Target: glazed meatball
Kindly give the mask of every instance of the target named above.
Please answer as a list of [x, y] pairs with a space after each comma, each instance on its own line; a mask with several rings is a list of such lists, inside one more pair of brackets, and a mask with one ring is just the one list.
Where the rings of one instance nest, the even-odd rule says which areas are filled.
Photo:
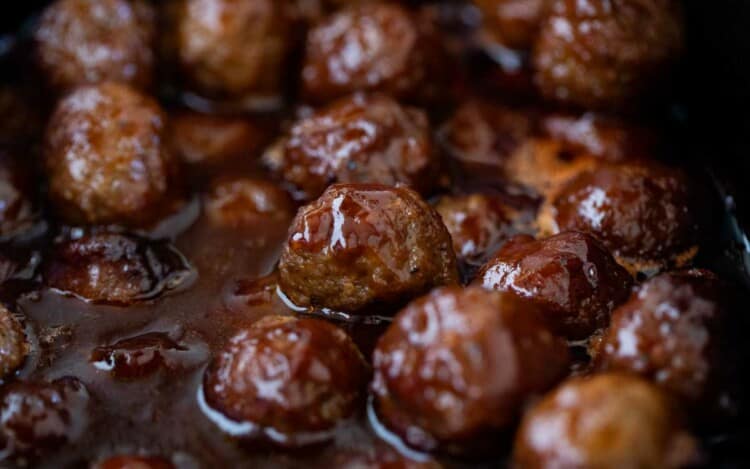
[[419, 192], [426, 193], [435, 186], [437, 171], [439, 164], [437, 154], [432, 145], [428, 120], [425, 113], [414, 108], [402, 106], [391, 98], [384, 95], [364, 95], [358, 94], [339, 101], [295, 123], [288, 136], [265, 156], [267, 164], [287, 182], [302, 199], [313, 199], [320, 195], [329, 184], [336, 182], [363, 182], [393, 185], [399, 182], [410, 185]]
[[538, 241], [527, 235], [520, 235], [507, 242], [500, 250], [480, 271], [476, 283], [488, 289], [512, 292], [538, 303], [549, 325], [554, 331], [571, 339], [582, 339], [607, 326], [612, 310], [629, 297], [632, 278], [624, 268], [618, 265], [606, 248], [593, 237], [579, 232], [566, 232], [549, 238]]
[[499, 197], [488, 194], [476, 193], [467, 195], [441, 197], [435, 206], [452, 238], [454, 251], [459, 259], [469, 266], [475, 266], [480, 265], [490, 257], [509, 238], [517, 232], [513, 222], [516, 212]]
[[49, 196], [59, 215], [70, 223], [141, 225], [156, 218], [172, 188], [175, 177], [174, 161], [165, 142], [165, 117], [156, 102], [124, 85], [106, 83], [101, 85], [79, 88], [60, 102], [51, 119], [45, 139], [44, 164], [49, 181]]
[[594, 351], [596, 368], [603, 370], [627, 371], [645, 377], [689, 404], [707, 407], [719, 401], [727, 377], [723, 374], [732, 367], [726, 330], [726, 307], [724, 300], [726, 295], [715, 276], [701, 271], [686, 271], [659, 275], [643, 284], [627, 303], [615, 310], [610, 327]]
[[266, 100], [273, 106], [279, 99], [287, 54], [290, 47], [290, 23], [285, 2], [270, 0], [185, 0], [176, 20], [178, 61], [183, 74], [189, 85], [201, 94], [210, 98], [233, 100], [255, 100], [263, 107]]
[[683, 19], [679, 1], [667, 0], [553, 0], [549, 15], [541, 28], [532, 59], [535, 70], [535, 80], [542, 94], [547, 98], [587, 108], [607, 108], [632, 106], [634, 100], [649, 90], [681, 53], [683, 46]]
[[302, 74], [302, 93], [304, 98], [313, 102], [325, 102], [358, 91], [379, 91], [401, 98], [423, 100], [434, 98], [442, 75], [440, 46], [428, 21], [422, 20], [414, 13], [395, 3], [377, 2], [376, 3], [350, 6], [332, 15], [313, 28], [308, 35]]
[[35, 456], [47, 450], [53, 450], [77, 440], [85, 432], [88, 421], [89, 394], [84, 384], [74, 378], [62, 378], [51, 383], [43, 383], [16, 381], [5, 385], [0, 392], [0, 453], [4, 459]]
[[697, 206], [693, 203], [688, 178], [681, 171], [655, 164], [624, 164], [620, 165], [602, 165], [587, 171], [583, 171], [562, 186], [558, 193], [549, 199], [539, 214], [539, 225], [544, 232], [553, 233], [569, 230], [583, 231], [595, 235], [614, 254], [618, 261], [632, 272], [651, 273], [672, 265], [681, 266], [690, 261], [697, 252], [698, 220]]
[[209, 220], [216, 225], [231, 228], [256, 227], [271, 220], [291, 220], [293, 213], [292, 201], [287, 193], [272, 183], [264, 180], [239, 177], [225, 177], [214, 181], [206, 198], [205, 205], [205, 210]]
[[156, 15], [151, 4], [142, 0], [57, 0], [44, 11], [34, 35], [36, 43], [39, 66], [51, 85], [59, 91], [65, 91], [83, 85], [113, 81], [126, 83], [138, 88], [149, 88], [154, 78]]
[[567, 373], [568, 358], [566, 342], [552, 335], [538, 319], [537, 312], [529, 303], [512, 295], [489, 291], [476, 287], [461, 288], [454, 286], [440, 288], [411, 303], [396, 316], [392, 324], [380, 339], [373, 355], [374, 378], [371, 388], [377, 399], [376, 406], [380, 419], [409, 445], [424, 450], [438, 450], [453, 453], [491, 443], [498, 434], [511, 428], [527, 398], [552, 386]]
[[685, 429], [670, 403], [655, 387], [635, 377], [616, 374], [605, 374], [586, 378], [575, 378], [567, 381], [528, 412], [517, 435], [514, 450], [514, 461], [517, 466], [530, 469], [553, 468], [560, 469], [589, 468], [595, 469], [614, 468], [682, 468], [696, 462], [696, 442]]
[[171, 462], [160, 457], [132, 456], [116, 456], [110, 458], [95, 465], [92, 469], [174, 469], [175, 467]]
[[152, 243], [132, 236], [109, 233], [96, 233], [63, 242], [55, 246], [43, 269], [44, 279], [47, 286], [92, 302], [125, 305], [154, 298], [169, 291], [185, 286], [194, 277], [191, 267], [176, 249], [164, 243]]
[[14, 237], [27, 232], [38, 220], [38, 211], [36, 206], [35, 179], [31, 169], [15, 155], [5, 150], [0, 148], [0, 240]]
[[20, 322], [5, 306], [0, 305], [0, 381], [14, 373], [23, 363], [30, 350], [30, 345]]
[[279, 266], [281, 288], [292, 302], [300, 306], [323, 307], [346, 312], [354, 312], [374, 303], [389, 303], [401, 301], [429, 290], [434, 286], [456, 283], [458, 274], [450, 236], [437, 213], [415, 192], [404, 186], [393, 187], [373, 184], [337, 184], [329, 187], [318, 200], [300, 209], [292, 224]]
[[318, 319], [270, 316], [237, 333], [217, 356], [205, 373], [203, 388], [205, 399], [209, 406], [234, 422], [249, 425], [247, 437], [264, 437], [284, 446], [296, 446], [318, 442], [331, 436], [330, 431], [342, 420], [353, 414], [360, 399], [367, 377], [367, 366], [358, 349], [344, 331], [325, 321]]
[[492, 40], [508, 48], [526, 50], [531, 48], [546, 12], [548, 0], [474, 0], [474, 4], [478, 7], [482, 14], [483, 29]]

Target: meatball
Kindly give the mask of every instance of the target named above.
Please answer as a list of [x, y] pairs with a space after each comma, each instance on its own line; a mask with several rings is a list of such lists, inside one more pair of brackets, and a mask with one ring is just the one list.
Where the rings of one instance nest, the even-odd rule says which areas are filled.
[[30, 350], [30, 345], [20, 321], [4, 306], [0, 305], [0, 381], [14, 373], [23, 363]]
[[632, 106], [634, 100], [650, 90], [679, 55], [683, 47], [683, 19], [679, 1], [668, 0], [553, 0], [548, 17], [544, 22], [535, 45], [532, 60], [535, 71], [535, 80], [542, 94], [547, 98], [587, 108], [606, 108]]
[[113, 81], [126, 83], [138, 88], [149, 88], [154, 78], [155, 52], [156, 13], [148, 2], [141, 0], [57, 0], [44, 10], [34, 35], [39, 66], [52, 87], [62, 92], [83, 85]]
[[5, 385], [0, 391], [0, 455], [4, 458], [10, 458], [35, 456], [47, 450], [52, 450], [76, 441], [85, 432], [88, 421], [89, 394], [84, 384], [74, 378], [62, 378], [50, 383], [44, 383], [15, 381]]
[[0, 240], [14, 237], [26, 233], [38, 220], [38, 211], [36, 205], [35, 187], [37, 183], [29, 166], [7, 151], [0, 148]]
[[371, 388], [377, 399], [376, 406], [380, 419], [409, 445], [427, 451], [438, 450], [452, 453], [492, 444], [498, 433], [510, 430], [527, 398], [552, 386], [567, 373], [568, 358], [566, 341], [552, 335], [538, 319], [537, 312], [531, 304], [513, 295], [487, 291], [477, 287], [462, 288], [454, 286], [435, 289], [426, 296], [412, 302], [395, 317], [394, 321], [379, 341], [373, 355], [374, 378]]
[[183, 287], [194, 277], [191, 267], [176, 249], [164, 243], [152, 243], [132, 236], [109, 233], [94, 233], [63, 242], [55, 246], [43, 269], [44, 280], [47, 286], [82, 298], [97, 303], [106, 303], [120, 305], [128, 305], [138, 301], [152, 299], [168, 291]]
[[70, 223], [141, 225], [156, 218], [172, 188], [175, 177], [174, 161], [165, 142], [165, 117], [156, 102], [124, 85], [106, 83], [99, 85], [80, 88], [61, 101], [54, 112], [45, 137], [44, 164], [49, 181], [49, 196], [59, 215]]
[[101, 462], [93, 466], [93, 469], [174, 469], [175, 467], [171, 462], [160, 457], [132, 456], [115, 456]]
[[358, 349], [344, 331], [320, 319], [268, 316], [236, 334], [216, 357], [205, 373], [203, 391], [208, 405], [236, 423], [249, 425], [247, 437], [264, 437], [284, 446], [298, 446], [328, 439], [337, 423], [353, 414], [359, 401], [367, 379], [367, 366]]
[[270, 0], [184, 0], [184, 6], [178, 13], [176, 24], [178, 62], [184, 76], [191, 87], [206, 97], [223, 100], [252, 100], [263, 106], [276, 104], [280, 97], [286, 60], [290, 46], [290, 20], [285, 2]]
[[452, 238], [454, 251], [459, 259], [469, 266], [475, 266], [480, 265], [496, 252], [501, 245], [517, 231], [513, 223], [516, 213], [500, 197], [489, 194], [476, 193], [467, 195], [441, 197], [435, 206]]
[[547, 0], [474, 0], [474, 4], [478, 7], [482, 14], [483, 22], [483, 29], [492, 40], [508, 48], [526, 50], [531, 48], [535, 40], [542, 21], [546, 12]]
[[588, 171], [583, 171], [562, 186], [559, 191], [547, 201], [539, 216], [539, 225], [543, 232], [552, 233], [569, 230], [583, 231], [595, 235], [614, 254], [618, 261], [631, 271], [649, 274], [673, 265], [682, 266], [691, 260], [697, 251], [698, 225], [697, 208], [693, 203], [687, 176], [678, 170], [655, 164], [640, 164], [600, 165]]
[[239, 177], [227, 177], [214, 180], [205, 202], [205, 210], [209, 220], [216, 225], [231, 228], [256, 227], [271, 220], [288, 220], [292, 219], [293, 209], [291, 199], [287, 193], [272, 183], [264, 180]]
[[696, 442], [685, 429], [670, 403], [655, 387], [635, 377], [616, 374], [605, 374], [586, 378], [570, 379], [546, 397], [526, 414], [516, 438], [513, 458], [516, 466], [530, 469], [545, 468], [569, 469], [578, 468], [682, 468], [696, 462], [697, 450]]
[[356, 95], [341, 100], [297, 122], [291, 129], [288, 136], [269, 152], [265, 156], [267, 164], [287, 182], [291, 185], [300, 198], [309, 200], [318, 197], [329, 184], [336, 182], [363, 182], [393, 185], [399, 182], [412, 186], [415, 190], [426, 193], [435, 186], [439, 163], [437, 153], [433, 148], [427, 116], [423, 111], [409, 107], [403, 107], [393, 99], [384, 95]]
[[281, 288], [291, 301], [300, 306], [323, 307], [346, 312], [354, 312], [374, 303], [389, 303], [401, 301], [440, 285], [457, 283], [458, 273], [451, 238], [439, 216], [417, 193], [404, 186], [393, 187], [373, 184], [336, 184], [329, 187], [319, 199], [300, 209], [291, 226], [288, 240], [282, 253], [279, 268]]
[[330, 16], [313, 28], [308, 35], [302, 74], [302, 93], [304, 98], [313, 102], [325, 102], [358, 91], [379, 91], [401, 98], [421, 100], [433, 99], [441, 86], [440, 79], [444, 75], [441, 64], [442, 58], [441, 48], [429, 21], [395, 3], [379, 2], [375, 3], [349, 6]]
[[688, 271], [662, 274], [644, 283], [629, 301], [614, 311], [610, 327], [596, 346], [594, 353], [596, 369], [632, 372], [649, 379], [690, 405], [707, 408], [719, 401], [727, 381], [725, 374], [732, 366], [729, 350], [732, 346], [727, 342], [725, 293], [715, 277], [702, 271]]
[[633, 279], [626, 270], [617, 263], [603, 245], [591, 236], [577, 232], [565, 232], [547, 239], [538, 241], [527, 235], [520, 235], [507, 242], [493, 258], [480, 271], [476, 283], [488, 289], [512, 292], [538, 303], [549, 325], [554, 331], [571, 339], [584, 339], [609, 323], [610, 314], [615, 307], [627, 300]]
[[170, 116], [170, 138], [176, 154], [184, 162], [198, 167], [202, 170], [244, 160], [251, 161], [255, 153], [259, 151], [265, 140], [261, 130], [248, 119], [183, 112]]

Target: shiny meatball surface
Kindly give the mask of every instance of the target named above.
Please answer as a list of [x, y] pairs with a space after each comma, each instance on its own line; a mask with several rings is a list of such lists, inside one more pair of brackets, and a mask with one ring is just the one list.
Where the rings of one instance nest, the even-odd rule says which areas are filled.
[[711, 404], [708, 399], [717, 399], [722, 386], [723, 371], [731, 369], [729, 358], [725, 353], [731, 346], [726, 344], [726, 307], [724, 299], [725, 292], [716, 277], [701, 270], [662, 274], [648, 281], [624, 304], [613, 313], [611, 325], [595, 351], [597, 369], [629, 372], [641, 375], [690, 404]]
[[517, 466], [530, 469], [547, 468], [567, 469], [580, 468], [640, 468], [653, 467], [675, 469], [687, 466], [697, 461], [696, 443], [682, 425], [669, 400], [648, 382], [627, 375], [605, 374], [586, 378], [575, 378], [567, 381], [530, 410], [525, 416], [515, 442], [514, 461]]
[[0, 381], [8, 377], [20, 367], [23, 363], [30, 350], [30, 345], [22, 326], [19, 320], [4, 306], [0, 305]]
[[604, 246], [591, 236], [578, 232], [568, 232], [538, 241], [528, 235], [520, 235], [508, 241], [492, 259], [481, 270], [475, 283], [492, 290], [509, 291], [532, 300], [540, 305], [546, 319], [553, 330], [571, 339], [582, 339], [608, 325], [610, 314], [615, 307], [627, 300], [632, 282], [630, 274], [616, 262]]
[[589, 233], [601, 240], [620, 262], [633, 271], [655, 271], [670, 265], [683, 265], [692, 258], [696, 250], [698, 213], [691, 200], [689, 180], [681, 171], [654, 164], [623, 164], [619, 165], [601, 165], [594, 169], [582, 172], [564, 185], [542, 210], [538, 222], [544, 231], [552, 233], [568, 230], [577, 230]]
[[308, 117], [297, 122], [277, 149], [266, 155], [268, 164], [298, 192], [298, 196], [305, 199], [312, 199], [320, 195], [328, 185], [334, 182], [362, 182], [394, 185], [399, 182], [407, 184], [424, 193], [433, 188], [437, 174], [438, 158], [432, 144], [427, 116], [423, 111], [410, 107], [405, 107], [386, 95], [355, 95], [338, 101]]
[[151, 244], [145, 240], [130, 236], [110, 233], [96, 233], [63, 242], [55, 246], [43, 269], [43, 274], [46, 285], [65, 293], [74, 295], [93, 302], [126, 305], [154, 298], [163, 293], [187, 283], [192, 274], [189, 265], [175, 249], [163, 243]]
[[4, 385], [0, 393], [0, 452], [5, 458], [32, 457], [48, 450], [53, 450], [75, 441], [85, 432], [89, 419], [89, 394], [84, 384], [74, 378], [62, 378], [50, 383], [44, 383], [17, 381]]
[[683, 22], [680, 2], [672, 0], [554, 0], [549, 7], [550, 13], [541, 28], [532, 59], [535, 70], [535, 80], [543, 95], [551, 99], [588, 108], [607, 108], [631, 106], [633, 100], [649, 90], [679, 56], [683, 47]]
[[297, 305], [323, 307], [346, 312], [354, 312], [375, 302], [397, 302], [424, 292], [437, 285], [456, 283], [458, 274], [451, 238], [439, 216], [417, 193], [404, 186], [393, 187], [373, 184], [336, 184], [329, 187], [318, 200], [300, 209], [290, 228], [289, 236], [280, 260], [280, 285], [285, 294]]
[[249, 98], [278, 100], [289, 43], [290, 27], [286, 3], [273, 0], [184, 0], [183, 6], [177, 13], [177, 50], [179, 64], [185, 78], [196, 91], [211, 98], [226, 99], [240, 99]]
[[44, 165], [49, 182], [49, 196], [59, 215], [70, 223], [140, 225], [157, 218], [174, 181], [174, 161], [165, 142], [165, 116], [156, 102], [126, 86], [112, 83], [79, 88], [59, 102], [49, 124], [45, 138]]
[[113, 81], [126, 83], [138, 88], [147, 88], [151, 86], [154, 76], [155, 61], [154, 52], [156, 28], [156, 13], [148, 2], [141, 0], [57, 0], [44, 11], [34, 35], [37, 46], [39, 66], [52, 86], [59, 91], [69, 90], [77, 86]]
[[317, 319], [270, 316], [237, 333], [217, 356], [205, 373], [203, 389], [208, 405], [234, 422], [250, 424], [247, 437], [265, 437], [285, 446], [298, 446], [330, 438], [328, 431], [334, 428], [339, 421], [348, 417], [355, 411], [367, 378], [367, 366], [358, 349], [344, 331], [325, 321]]
[[239, 228], [257, 226], [267, 220], [291, 220], [293, 213], [292, 201], [286, 192], [272, 183], [264, 180], [241, 177], [222, 177], [213, 181], [205, 201], [205, 210], [209, 219], [214, 224], [228, 228]]
[[432, 85], [440, 80], [441, 75], [433, 72], [439, 65], [439, 43], [433, 40], [428, 25], [404, 7], [395, 3], [378, 2], [370, 4], [353, 5], [343, 9], [325, 19], [311, 30], [308, 36], [302, 74], [302, 95], [309, 101], [324, 102], [358, 91], [379, 91], [401, 98], [414, 99], [417, 95], [433, 95]]
[[497, 437], [498, 433], [510, 429], [526, 399], [551, 387], [567, 372], [568, 356], [565, 341], [551, 334], [539, 320], [533, 307], [515, 296], [477, 288], [443, 287], [435, 290], [410, 304], [397, 315], [392, 324], [380, 339], [373, 356], [374, 377], [372, 391], [377, 399], [376, 406], [380, 419], [409, 445], [425, 450], [459, 452], [488, 443], [485, 439]]
[[490, 38], [505, 47], [524, 50], [531, 48], [546, 12], [548, 0], [474, 0], [473, 2], [479, 9], [482, 14], [482, 20], [483, 28]]

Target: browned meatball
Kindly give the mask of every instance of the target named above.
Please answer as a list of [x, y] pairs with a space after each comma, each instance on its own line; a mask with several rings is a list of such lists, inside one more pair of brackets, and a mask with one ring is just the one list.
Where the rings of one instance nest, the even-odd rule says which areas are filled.
[[435, 286], [457, 282], [457, 267], [450, 236], [437, 213], [415, 192], [404, 186], [393, 187], [373, 184], [336, 184], [329, 187], [318, 200], [300, 209], [290, 229], [288, 241], [282, 254], [279, 267], [281, 288], [294, 303], [301, 306], [323, 307], [346, 312], [354, 312], [375, 302], [397, 302], [422, 293]]
[[49, 195], [59, 214], [67, 221], [74, 223], [141, 225], [156, 217], [171, 188], [174, 178], [174, 162], [165, 142], [165, 116], [156, 102], [124, 85], [107, 83], [100, 85], [80, 88], [61, 101], [51, 119], [45, 140], [44, 161], [49, 183]]
[[293, 207], [289, 195], [283, 190], [274, 184], [264, 180], [241, 177], [225, 177], [214, 181], [206, 198], [205, 209], [209, 220], [216, 225], [231, 228], [256, 227], [270, 220], [291, 220], [293, 213]]
[[548, 98], [588, 108], [607, 108], [633, 105], [633, 100], [649, 90], [681, 52], [683, 45], [683, 21], [679, 0], [553, 0], [548, 17], [542, 26], [532, 57], [535, 70], [535, 80], [543, 95]]
[[633, 280], [626, 270], [617, 264], [605, 247], [591, 236], [577, 232], [566, 232], [540, 241], [526, 235], [521, 235], [511, 239], [500, 250], [481, 270], [475, 282], [489, 289], [511, 292], [530, 299], [539, 304], [549, 325], [554, 331], [571, 339], [584, 339], [599, 329], [607, 326], [611, 312], [617, 306], [627, 300]]
[[143, 0], [57, 0], [44, 11], [34, 35], [36, 41], [39, 66], [51, 85], [59, 91], [69, 90], [77, 86], [112, 81], [126, 83], [139, 88], [148, 88], [154, 79], [154, 56], [156, 17], [153, 7]]
[[539, 320], [532, 305], [513, 295], [487, 291], [477, 287], [462, 288], [453, 286], [437, 289], [410, 304], [397, 315], [393, 323], [379, 341], [373, 356], [374, 377], [372, 390], [377, 398], [377, 411], [384, 423], [408, 444], [423, 450], [456, 452], [489, 444], [501, 432], [510, 429], [527, 398], [552, 386], [566, 373], [568, 362], [566, 341], [552, 335]]
[[290, 45], [290, 20], [288, 16], [286, 3], [274, 0], [181, 0], [185, 3], [177, 14], [177, 48], [178, 60], [184, 76], [192, 87], [205, 96], [220, 99], [256, 101], [260, 106], [266, 106], [265, 101], [275, 106], [281, 92], [286, 58]]
[[98, 233], [63, 242], [55, 247], [44, 268], [44, 278], [47, 286], [94, 302], [126, 305], [153, 298], [168, 291], [182, 287], [190, 281], [193, 273], [187, 263], [173, 247], [160, 243], [152, 243], [130, 236], [106, 233]]
[[35, 185], [37, 184], [30, 168], [15, 155], [3, 149], [0, 149], [0, 240], [16, 236], [28, 231], [38, 220], [38, 211], [36, 205]]
[[325, 321], [318, 319], [273, 316], [264, 318], [231, 338], [227, 347], [217, 356], [205, 373], [203, 390], [208, 405], [239, 425], [248, 425], [246, 438], [263, 437], [285, 446], [296, 446], [318, 442], [331, 436], [329, 431], [355, 411], [367, 378], [367, 366], [358, 349], [344, 331]]
[[86, 430], [89, 418], [89, 395], [85, 385], [75, 378], [62, 378], [51, 383], [43, 383], [16, 381], [5, 385], [0, 391], [0, 459], [35, 456], [47, 450], [52, 450], [76, 441]]
[[0, 382], [18, 369], [23, 363], [30, 350], [30, 346], [20, 321], [4, 306], [0, 305]]
[[115, 456], [94, 465], [92, 469], [174, 469], [175, 467], [171, 462], [160, 457], [132, 456]]
[[459, 259], [470, 266], [481, 265], [509, 238], [518, 231], [513, 222], [516, 212], [499, 197], [488, 194], [475, 193], [467, 195], [441, 197], [435, 207], [452, 238], [454, 251]]
[[647, 382], [627, 375], [604, 374], [587, 378], [579, 378], [568, 380], [527, 413], [516, 438], [513, 460], [517, 466], [530, 469], [559, 469], [654, 468], [677, 469], [697, 462], [697, 443], [684, 428], [668, 399]]
[[599, 238], [614, 255], [620, 263], [633, 272], [651, 273], [672, 265], [682, 266], [691, 260], [697, 251], [697, 207], [692, 203], [688, 178], [681, 171], [655, 164], [625, 164], [621, 165], [600, 165], [590, 171], [584, 171], [561, 187], [558, 193], [548, 200], [539, 217], [539, 224], [544, 232], [553, 233], [569, 230], [577, 230], [587, 232]]
[[690, 404], [712, 405], [721, 398], [726, 378], [723, 373], [732, 366], [729, 359], [726, 328], [725, 293], [714, 276], [701, 271], [687, 271], [660, 275], [644, 283], [629, 301], [614, 311], [610, 327], [594, 351], [597, 369], [626, 371], [643, 376]]
[[482, 14], [483, 29], [493, 40], [508, 48], [525, 50], [530, 49], [535, 39], [541, 23], [545, 16], [548, 0], [474, 0], [474, 4], [478, 7]]
[[308, 101], [325, 102], [358, 91], [377, 91], [412, 100], [428, 99], [434, 96], [444, 73], [440, 69], [441, 55], [439, 42], [435, 40], [430, 24], [400, 5], [386, 2], [350, 6], [332, 15], [312, 29], [308, 35], [302, 75], [302, 94]]
[[336, 182], [363, 182], [393, 185], [399, 182], [412, 186], [415, 190], [425, 193], [434, 187], [436, 181], [438, 162], [437, 154], [433, 147], [427, 116], [423, 111], [401, 105], [391, 98], [384, 95], [365, 95], [357, 94], [338, 101], [295, 124], [285, 139], [265, 155], [267, 164], [294, 188], [300, 199], [312, 199], [320, 195], [329, 184]]

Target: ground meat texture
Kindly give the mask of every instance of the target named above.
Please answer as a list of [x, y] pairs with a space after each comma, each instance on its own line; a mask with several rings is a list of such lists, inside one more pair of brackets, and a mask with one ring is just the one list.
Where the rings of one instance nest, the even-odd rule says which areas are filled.
[[562, 186], [557, 194], [548, 199], [539, 216], [539, 225], [544, 232], [553, 233], [569, 230], [577, 230], [587, 232], [600, 239], [615, 256], [619, 262], [633, 272], [651, 273], [672, 265], [683, 266], [693, 258], [697, 250], [699, 208], [693, 203], [689, 181], [685, 174], [678, 170], [655, 164], [640, 164], [600, 165], [588, 171], [583, 171]]
[[175, 467], [171, 462], [160, 457], [146, 456], [116, 456], [105, 460], [93, 466], [93, 469], [174, 469]]
[[376, 3], [349, 6], [330, 16], [313, 28], [308, 35], [302, 74], [302, 94], [307, 101], [324, 102], [358, 91], [377, 91], [412, 100], [428, 99], [436, 94], [442, 76], [440, 44], [435, 38], [429, 21], [420, 19], [418, 15], [395, 3], [375, 2]]
[[632, 282], [630, 274], [618, 264], [604, 246], [591, 236], [577, 232], [567, 232], [538, 241], [528, 235], [520, 235], [508, 241], [480, 272], [475, 283], [489, 289], [511, 292], [530, 299], [538, 304], [552, 330], [571, 339], [583, 339], [608, 325], [611, 312], [617, 306], [627, 300]]
[[157, 217], [174, 181], [175, 165], [165, 141], [165, 116], [156, 102], [126, 86], [112, 83], [80, 88], [61, 101], [51, 119], [45, 138], [44, 164], [49, 181], [49, 196], [59, 216], [72, 223], [141, 225]]
[[480, 265], [485, 261], [509, 238], [515, 233], [516, 229], [513, 224], [514, 210], [502, 201], [500, 197], [489, 194], [476, 193], [467, 195], [441, 197], [435, 206], [451, 236], [454, 250], [458, 258], [470, 266]]
[[457, 267], [450, 236], [437, 213], [415, 192], [403, 186], [394, 187], [371, 184], [337, 184], [329, 187], [318, 200], [300, 209], [290, 228], [289, 237], [282, 254], [279, 267], [281, 290], [297, 305], [329, 308], [337, 311], [354, 312], [374, 303], [398, 302], [427, 291], [433, 287], [457, 282]]
[[107, 233], [96, 233], [60, 243], [54, 247], [43, 268], [43, 277], [47, 286], [92, 302], [125, 305], [154, 298], [173, 289], [179, 288], [188, 282], [192, 275], [190, 266], [174, 248], [164, 243], [153, 243], [131, 236]]
[[530, 469], [619, 468], [665, 468], [674, 469], [691, 466], [697, 461], [697, 443], [684, 428], [670, 401], [652, 385], [635, 377], [616, 374], [604, 374], [586, 378], [570, 379], [546, 397], [526, 414], [516, 438], [513, 459], [516, 466]]
[[85, 385], [75, 378], [62, 378], [50, 383], [15, 381], [5, 385], [0, 392], [0, 460], [34, 457], [46, 451], [57, 449], [69, 443], [75, 442], [85, 432], [89, 417], [89, 395]]
[[34, 35], [39, 66], [45, 77], [56, 90], [65, 91], [83, 85], [114, 81], [126, 83], [139, 88], [150, 88], [154, 77], [156, 12], [146, 0], [57, 0], [44, 10]]
[[271, 0], [183, 0], [184, 4], [177, 14], [177, 47], [178, 61], [183, 74], [189, 85], [207, 97], [222, 99], [240, 99], [251, 97], [277, 99], [284, 79], [284, 68], [290, 44], [290, 19], [287, 12], [286, 2]]
[[483, 29], [492, 40], [508, 48], [526, 50], [531, 48], [536, 38], [541, 23], [545, 16], [548, 0], [474, 0], [473, 3], [478, 7], [482, 14]]
[[319, 196], [329, 184], [336, 182], [363, 182], [393, 185], [399, 182], [404, 183], [423, 193], [427, 192], [435, 186], [438, 163], [437, 153], [433, 148], [427, 116], [424, 112], [415, 108], [402, 106], [391, 98], [384, 95], [373, 95], [367, 96], [358, 94], [339, 101], [297, 122], [291, 129], [287, 138], [265, 156], [268, 164], [305, 199], [313, 199]]
[[715, 277], [700, 270], [662, 274], [644, 283], [629, 301], [614, 311], [610, 327], [594, 350], [596, 369], [629, 372], [643, 376], [690, 405], [706, 408], [716, 404], [727, 382], [725, 374], [731, 367], [726, 327], [726, 294]]
[[35, 177], [29, 165], [22, 161], [14, 154], [0, 148], [0, 240], [10, 238], [27, 232], [38, 220], [38, 211], [36, 205]]
[[320, 319], [270, 316], [237, 333], [217, 356], [205, 373], [203, 391], [208, 405], [232, 421], [252, 425], [246, 437], [266, 437], [283, 446], [297, 446], [316, 442], [331, 437], [330, 431], [342, 420], [350, 416], [361, 402], [362, 393], [367, 379], [367, 366], [358, 349], [344, 331], [329, 323]]
[[5, 378], [10, 377], [23, 363], [30, 350], [30, 345], [20, 322], [5, 306], [0, 305], [0, 382]]
[[212, 184], [205, 201], [205, 211], [210, 221], [219, 226], [230, 228], [256, 227], [271, 220], [283, 221], [292, 219], [293, 213], [293, 206], [289, 195], [283, 190], [274, 184], [265, 180], [237, 177], [226, 177], [215, 180]]
[[552, 335], [544, 326], [531, 304], [512, 295], [489, 291], [476, 287], [461, 288], [454, 286], [440, 288], [413, 302], [400, 312], [378, 343], [373, 356], [374, 378], [371, 389], [377, 399], [376, 408], [380, 419], [409, 445], [422, 450], [454, 453], [472, 450], [495, 441], [499, 433], [511, 429], [525, 401], [536, 393], [545, 391], [566, 374], [568, 362], [566, 341]]
[[649, 90], [679, 56], [683, 47], [683, 22], [680, 2], [672, 0], [553, 0], [549, 15], [541, 28], [532, 58], [536, 82], [542, 94], [547, 98], [588, 108], [632, 107], [633, 101]]

